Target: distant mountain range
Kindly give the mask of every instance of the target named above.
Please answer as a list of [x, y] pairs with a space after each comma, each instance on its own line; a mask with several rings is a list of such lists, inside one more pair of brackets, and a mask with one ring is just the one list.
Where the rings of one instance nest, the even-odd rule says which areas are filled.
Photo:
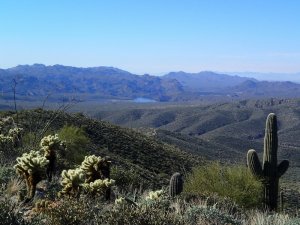
[[300, 73], [269, 73], [251, 72], [226, 72], [225, 74], [231, 75], [235, 75], [243, 77], [251, 77], [261, 81], [289, 81], [293, 82], [300, 83]]
[[5, 92], [11, 92], [12, 79], [16, 79], [18, 83], [17, 88], [18, 94], [24, 96], [31, 96], [39, 97], [51, 94], [52, 98], [71, 95], [86, 99], [119, 99], [128, 100], [142, 97], [156, 100], [157, 101], [169, 101], [174, 96], [178, 95], [183, 91], [180, 83], [174, 79], [162, 79], [158, 77], [146, 75], [140, 76], [112, 67], [79, 68], [59, 65], [47, 66], [40, 64], [35, 64], [31, 66], [25, 65], [0, 71], [0, 88]]
[[163, 79], [175, 79], [179, 81], [183, 86], [186, 90], [198, 92], [198, 91], [209, 92], [225, 92], [229, 90], [227, 89], [239, 85], [246, 81], [250, 81], [257, 82], [255, 79], [246, 77], [232, 76], [224, 74], [218, 74], [213, 72], [207, 71], [196, 73], [186, 73], [181, 71], [179, 72], [172, 72], [167, 74], [163, 76]]
[[48, 66], [41, 64], [36, 64], [32, 65], [22, 65], [7, 69], [0, 69], [0, 89], [3, 99], [11, 99], [13, 93], [12, 89], [13, 79], [17, 82], [16, 90], [18, 99], [25, 100], [40, 100], [49, 94], [51, 100], [55, 101], [62, 98], [71, 98], [75, 97], [81, 100], [89, 101], [112, 100], [123, 100], [130, 101], [136, 99], [148, 99], [158, 101], [181, 101], [194, 100], [206, 98], [247, 98], [278, 97], [300, 97], [300, 84], [289, 82], [279, 82], [259, 81], [253, 78], [214, 73], [209, 71], [197, 73], [172, 72], [160, 77], [148, 75], [138, 75], [113, 67], [102, 67], [80, 68], [60, 65]]

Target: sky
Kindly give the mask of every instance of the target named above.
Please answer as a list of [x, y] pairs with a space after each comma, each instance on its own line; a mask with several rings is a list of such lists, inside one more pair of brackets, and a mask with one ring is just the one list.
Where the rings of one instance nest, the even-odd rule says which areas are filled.
[[110, 66], [117, 67], [138, 74], [161, 74], [172, 71], [198, 72], [203, 70], [220, 71], [291, 73], [300, 72], [300, 1], [296, 0], [150, 0], [22, 0], [0, 0], [0, 68], [7, 68], [23, 64], [42, 63], [48, 65], [60, 64], [79, 67]]

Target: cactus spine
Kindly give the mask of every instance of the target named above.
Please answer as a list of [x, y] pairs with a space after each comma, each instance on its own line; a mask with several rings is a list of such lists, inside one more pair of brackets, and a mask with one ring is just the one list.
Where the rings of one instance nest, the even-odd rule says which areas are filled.
[[248, 167], [253, 175], [257, 176], [263, 180], [264, 188], [264, 202], [266, 207], [270, 210], [276, 210], [277, 206], [279, 178], [286, 172], [289, 166], [289, 160], [283, 160], [278, 166], [277, 163], [278, 137], [277, 134], [277, 118], [274, 113], [270, 113], [267, 118], [266, 125], [264, 141], [263, 165], [260, 164], [256, 151], [252, 149], [248, 151], [247, 157], [247, 161]]
[[178, 195], [182, 192], [183, 188], [183, 182], [182, 175], [179, 173], [174, 173], [171, 178], [170, 181], [169, 191], [169, 195], [172, 197], [174, 197]]

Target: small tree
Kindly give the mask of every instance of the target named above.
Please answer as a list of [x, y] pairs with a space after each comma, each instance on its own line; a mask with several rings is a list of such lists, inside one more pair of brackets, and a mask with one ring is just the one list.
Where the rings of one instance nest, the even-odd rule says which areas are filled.
[[90, 142], [90, 140], [83, 129], [72, 125], [71, 126], [65, 125], [58, 133], [58, 135], [59, 139], [63, 141], [66, 145], [67, 149], [66, 149], [64, 157], [66, 162], [71, 162], [71, 164], [80, 164], [83, 160], [87, 152], [86, 149], [87, 146]]

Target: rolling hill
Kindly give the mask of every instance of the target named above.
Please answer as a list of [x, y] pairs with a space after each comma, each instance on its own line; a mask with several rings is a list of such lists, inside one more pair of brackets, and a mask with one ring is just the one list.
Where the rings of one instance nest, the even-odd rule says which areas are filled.
[[265, 124], [265, 119], [270, 112], [274, 112], [278, 115], [279, 127], [279, 141], [280, 147], [279, 156], [285, 158], [293, 158], [292, 163], [296, 166], [300, 166], [300, 140], [297, 138], [300, 134], [300, 99], [269, 99], [267, 100], [246, 100], [229, 103], [218, 103], [210, 105], [187, 105], [168, 107], [159, 107], [155, 108], [154, 106], [127, 110], [125, 106], [121, 109], [112, 111], [108, 109], [98, 112], [96, 117], [100, 118], [122, 126], [134, 128], [152, 128], [156, 130], [157, 137], [169, 143], [174, 143], [187, 151], [191, 151], [212, 158], [239, 160], [245, 158], [245, 154], [249, 148], [254, 148], [261, 152], [262, 148]]

